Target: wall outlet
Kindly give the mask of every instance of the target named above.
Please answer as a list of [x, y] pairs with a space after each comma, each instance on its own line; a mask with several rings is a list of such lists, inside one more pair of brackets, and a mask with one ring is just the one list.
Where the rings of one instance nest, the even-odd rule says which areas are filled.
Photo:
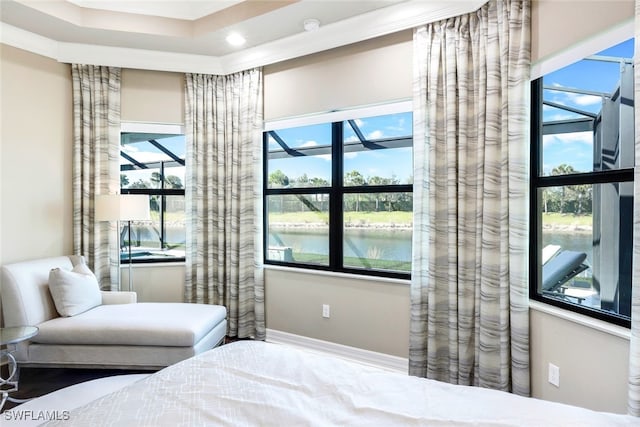
[[323, 304], [322, 307], [322, 317], [325, 318], [330, 318], [330, 306], [327, 304]]
[[548, 368], [548, 382], [557, 387], [559, 387], [560, 376], [559, 367], [551, 363], [549, 363]]

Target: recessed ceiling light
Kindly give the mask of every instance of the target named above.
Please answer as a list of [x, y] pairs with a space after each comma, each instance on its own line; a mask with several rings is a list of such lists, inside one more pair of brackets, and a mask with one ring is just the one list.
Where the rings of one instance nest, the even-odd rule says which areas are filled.
[[310, 32], [318, 30], [320, 26], [320, 21], [317, 19], [311, 18], [303, 21], [303, 27], [305, 31]]
[[230, 33], [226, 38], [226, 40], [230, 45], [235, 46], [241, 46], [245, 44], [246, 40], [243, 36], [238, 33]]

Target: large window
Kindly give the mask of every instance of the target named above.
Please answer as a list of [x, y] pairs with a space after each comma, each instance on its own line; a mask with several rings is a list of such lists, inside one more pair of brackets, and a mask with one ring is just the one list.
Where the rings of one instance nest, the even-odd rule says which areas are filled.
[[531, 294], [532, 298], [626, 326], [630, 323], [631, 300], [634, 139], [634, 105], [633, 38], [536, 80], [532, 84], [532, 219], [532, 246]]
[[137, 125], [123, 126], [121, 137], [120, 181], [122, 194], [144, 194], [149, 196], [151, 220], [123, 222], [120, 229], [121, 259], [122, 263], [182, 261], [185, 259], [185, 242], [186, 238], [185, 219], [185, 140], [180, 127], [169, 125]]
[[366, 274], [408, 278], [411, 270], [412, 208], [412, 113], [405, 110], [406, 105], [388, 107], [394, 112], [371, 116], [361, 110], [350, 117], [327, 121], [317, 120], [314, 124], [269, 129], [264, 132], [265, 167], [265, 263]]

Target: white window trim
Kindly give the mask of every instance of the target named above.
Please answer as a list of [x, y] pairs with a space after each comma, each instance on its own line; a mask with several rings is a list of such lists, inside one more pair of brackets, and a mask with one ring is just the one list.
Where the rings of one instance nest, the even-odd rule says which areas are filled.
[[625, 327], [616, 325], [612, 323], [589, 316], [574, 312], [567, 309], [558, 307], [538, 301], [530, 300], [529, 305], [530, 309], [536, 311], [543, 313], [562, 319], [596, 330], [625, 339], [630, 340], [631, 334], [630, 329]]
[[180, 124], [154, 123], [138, 122], [121, 122], [121, 133], [125, 132], [138, 133], [147, 133], [170, 134], [184, 134], [184, 125]]
[[358, 118], [373, 117], [397, 113], [412, 112], [412, 100], [404, 100], [400, 101], [366, 106], [312, 114], [268, 121], [264, 123], [264, 131], [268, 131], [305, 126], [343, 121]]

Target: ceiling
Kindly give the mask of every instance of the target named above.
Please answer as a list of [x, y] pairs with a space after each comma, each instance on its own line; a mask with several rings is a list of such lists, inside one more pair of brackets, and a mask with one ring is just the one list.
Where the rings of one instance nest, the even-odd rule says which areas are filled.
[[[111, 0], [0, 0], [0, 42], [54, 58], [62, 62], [88, 63], [136, 68], [224, 74], [280, 61], [388, 34], [477, 9], [487, 0], [290, 0], [278, 1], [256, 0]], [[243, 46], [231, 46], [225, 39], [232, 33], [240, 34], [247, 40]], [[305, 31], [304, 22], [309, 19], [318, 19], [320, 27], [313, 31]]]

